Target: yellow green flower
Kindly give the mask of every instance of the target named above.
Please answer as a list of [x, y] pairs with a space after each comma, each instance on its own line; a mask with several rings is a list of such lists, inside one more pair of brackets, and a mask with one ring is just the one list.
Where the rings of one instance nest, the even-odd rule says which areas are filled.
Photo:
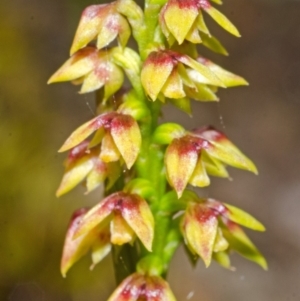
[[93, 147], [101, 143], [100, 159], [105, 162], [113, 162], [119, 160], [122, 156], [128, 169], [130, 169], [136, 160], [140, 150], [141, 144], [141, 133], [138, 124], [132, 116], [115, 112], [111, 112], [102, 114], [87, 122], [75, 130], [63, 145], [59, 151], [62, 152], [70, 149], [76, 146], [83, 141], [93, 133], [97, 132], [88, 146]]
[[169, 0], [166, 5], [162, 8], [159, 19], [161, 28], [163, 32], [170, 44], [173, 44], [175, 39], [181, 45], [185, 39], [193, 43], [202, 43], [200, 32], [210, 35], [209, 31], [205, 23], [202, 12], [209, 14], [219, 25], [230, 33], [238, 37], [241, 35], [233, 24], [219, 11], [210, 4], [209, 0]]
[[91, 231], [96, 227], [100, 225], [110, 225], [111, 242], [114, 244], [121, 245], [125, 243], [132, 243], [136, 235], [145, 246], [147, 250], [151, 251], [154, 233], [154, 220], [150, 209], [146, 201], [141, 197], [135, 194], [131, 194], [123, 192], [118, 192], [108, 196], [86, 213], [79, 225], [75, 234], [75, 238], [85, 235]]

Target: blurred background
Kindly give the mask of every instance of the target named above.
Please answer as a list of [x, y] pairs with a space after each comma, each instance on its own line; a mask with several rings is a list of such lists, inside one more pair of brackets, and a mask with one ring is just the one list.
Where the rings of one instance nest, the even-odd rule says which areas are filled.
[[[88, 5], [95, 3], [91, 0], [29, 0], [0, 0], [0, 133], [1, 137], [0, 158], [0, 300], [19, 301], [88, 301], [105, 300], [114, 288], [114, 282], [111, 259], [107, 258], [90, 273], [88, 269], [90, 262], [88, 257], [80, 261], [69, 273], [66, 279], [62, 278], [59, 272], [60, 255], [67, 225], [72, 212], [76, 209], [97, 202], [99, 191], [84, 197], [82, 186], [58, 200], [54, 195], [62, 176], [64, 154], [57, 154], [57, 150], [73, 129], [94, 116], [94, 95], [78, 96], [78, 88], [67, 83], [47, 86], [47, 79], [68, 57], [69, 50], [81, 12]], [[237, 26], [242, 34], [242, 39], [233, 38], [210, 22], [211, 30], [227, 47], [230, 53], [228, 58], [203, 51], [206, 56], [232, 71], [245, 77], [250, 83], [250, 87], [232, 89], [220, 92], [221, 102], [217, 104], [193, 103], [194, 120], [171, 107], [165, 109], [164, 120], [180, 121], [191, 128], [212, 124], [221, 129], [257, 164], [261, 174], [257, 177], [242, 171], [231, 170], [232, 181], [213, 179], [211, 187], [199, 192], [205, 196], [210, 196], [238, 206], [251, 213], [266, 225], [267, 233], [248, 233], [268, 260], [270, 271], [266, 272], [235, 254], [232, 259], [237, 271], [230, 272], [213, 263], [209, 269], [205, 269], [201, 261], [193, 270], [182, 249], [178, 251], [172, 263], [169, 280], [178, 300], [224, 301], [231, 300], [254, 301], [273, 301], [300, 300], [300, 128], [300, 2], [295, 0], [226, 0], [222, 10]]]

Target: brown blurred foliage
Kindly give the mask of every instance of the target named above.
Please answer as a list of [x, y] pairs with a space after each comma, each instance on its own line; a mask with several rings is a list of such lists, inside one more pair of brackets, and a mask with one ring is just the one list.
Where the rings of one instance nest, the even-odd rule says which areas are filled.
[[[54, 195], [61, 178], [64, 155], [58, 155], [57, 150], [69, 133], [77, 126], [94, 116], [94, 95], [80, 96], [76, 93], [78, 88], [67, 84], [47, 86], [46, 82], [50, 75], [66, 60], [75, 29], [82, 9], [94, 1], [82, 0], [73, 1], [1, 0], [0, 5], [0, 88], [1, 142], [0, 170], [1, 174], [0, 191], [0, 299], [14, 301], [58, 301], [105, 300], [114, 286], [113, 273], [109, 257], [92, 272], [88, 271], [89, 259], [83, 260], [70, 271], [66, 279], [62, 278], [59, 272], [60, 255], [65, 232], [70, 215], [76, 208], [94, 203], [99, 199], [97, 191], [87, 197], [83, 196], [84, 189], [79, 187], [67, 196], [57, 200]], [[253, 264], [233, 255], [236, 272], [227, 271], [214, 264], [207, 270], [200, 261], [196, 269], [192, 269], [182, 250], [178, 252], [171, 268], [169, 279], [179, 300], [241, 300], [246, 301], [261, 300], [268, 301], [299, 300], [300, 256], [299, 223], [300, 205], [300, 83], [300, 51], [299, 1], [225, 0], [223, 10], [238, 27], [242, 33], [243, 39], [232, 38], [215, 26], [214, 32], [228, 48], [231, 57], [224, 58], [205, 51], [203, 53], [225, 67], [245, 77], [251, 84], [249, 88], [239, 88], [221, 92], [219, 104], [194, 103], [194, 120], [170, 107], [165, 109], [165, 119], [171, 121], [180, 120], [189, 128], [212, 124], [221, 129], [247, 154], [256, 162], [261, 174], [257, 177], [240, 171], [231, 171], [233, 181], [214, 179], [210, 188], [200, 191], [205, 196], [210, 196], [238, 206], [253, 214], [267, 226], [267, 232], [263, 234], [249, 233], [269, 261], [269, 271], [265, 272]]]

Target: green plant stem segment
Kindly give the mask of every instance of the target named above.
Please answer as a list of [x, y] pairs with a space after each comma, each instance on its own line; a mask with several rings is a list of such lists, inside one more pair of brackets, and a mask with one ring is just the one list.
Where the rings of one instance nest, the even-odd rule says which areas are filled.
[[[140, 124], [143, 135], [143, 140], [140, 154], [136, 166], [138, 178], [143, 178], [151, 182], [156, 193], [155, 200], [151, 207], [154, 215], [155, 225], [160, 225], [155, 227], [155, 238], [153, 242], [152, 253], [147, 252], [144, 248], [142, 253], [141, 251], [142, 258], [137, 253], [135, 248], [121, 247], [122, 251], [126, 256], [114, 256], [114, 264], [117, 282], [128, 276], [124, 271], [124, 266], [131, 266], [134, 260], [136, 265], [141, 259], [151, 254], [161, 257], [163, 251], [169, 229], [169, 216], [163, 216], [159, 206], [161, 198], [165, 193], [167, 187], [165, 174], [164, 170], [163, 153], [159, 146], [152, 143], [151, 138], [153, 133], [158, 125], [158, 120], [162, 105], [158, 102], [148, 102], [146, 95], [140, 101], [144, 101], [151, 113], [150, 117]], [[139, 33], [138, 45], [142, 61], [146, 59], [149, 47], [154, 39], [155, 32], [158, 22], [158, 15], [162, 5], [150, 3], [152, 1], [145, 1], [144, 24], [143, 28]], [[151, 260], [147, 266], [148, 270], [156, 269], [157, 261]], [[161, 270], [162, 273], [166, 275], [166, 270]]]

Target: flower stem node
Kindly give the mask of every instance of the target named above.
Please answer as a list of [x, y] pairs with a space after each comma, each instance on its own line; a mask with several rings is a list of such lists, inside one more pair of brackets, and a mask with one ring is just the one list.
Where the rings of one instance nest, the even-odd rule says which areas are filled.
[[118, 192], [108, 196], [86, 213], [81, 222], [73, 238], [81, 237], [81, 235], [85, 235], [91, 231], [96, 227], [100, 225], [110, 225], [111, 241], [114, 244], [121, 245], [125, 243], [132, 243], [134, 239], [135, 235], [139, 238], [146, 248], [147, 250], [151, 251], [154, 232], [154, 219], [147, 203], [143, 198], [135, 194], [130, 194], [123, 192]]
[[169, 284], [159, 276], [146, 275], [141, 273], [134, 273], [125, 279], [117, 288], [110, 297], [107, 301], [133, 301], [137, 300], [154, 301], [152, 300], [161, 301], [176, 301], [175, 297], [169, 286]]

